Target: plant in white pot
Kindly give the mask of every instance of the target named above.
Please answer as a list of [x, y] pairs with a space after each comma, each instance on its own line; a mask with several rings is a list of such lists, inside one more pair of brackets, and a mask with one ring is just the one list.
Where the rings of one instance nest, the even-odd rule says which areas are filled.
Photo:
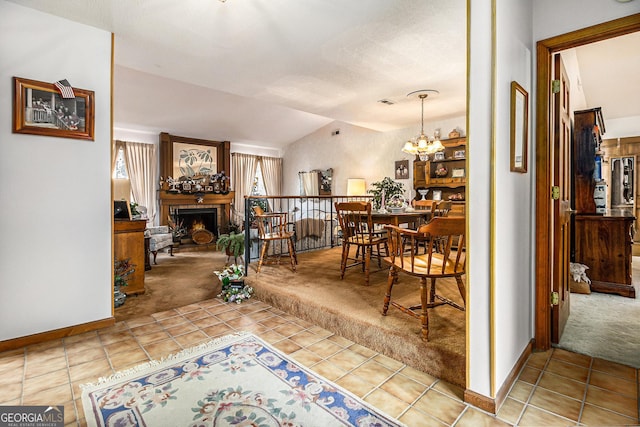
[[381, 181], [375, 182], [371, 184], [373, 188], [367, 191], [368, 193], [373, 194], [373, 209], [379, 210], [385, 207], [386, 202], [390, 201], [394, 196], [403, 197], [404, 193], [404, 187], [403, 183], [395, 181], [391, 177], [386, 177]]

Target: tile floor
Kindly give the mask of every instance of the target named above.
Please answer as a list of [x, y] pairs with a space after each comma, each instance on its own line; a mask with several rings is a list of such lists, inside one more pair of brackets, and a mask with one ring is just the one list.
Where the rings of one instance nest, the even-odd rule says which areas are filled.
[[462, 388], [444, 382], [256, 300], [250, 300], [240, 305], [223, 303], [218, 300], [208, 300], [200, 303], [119, 323], [111, 328], [44, 343], [0, 354], [0, 405], [32, 405], [64, 404], [66, 425], [85, 425], [80, 397], [82, 384], [94, 381], [98, 378], [238, 330], [251, 331], [297, 360], [410, 426], [511, 426], [631, 425], [638, 423], [638, 370], [601, 360], [556, 349], [531, 355], [496, 417], [462, 402]]

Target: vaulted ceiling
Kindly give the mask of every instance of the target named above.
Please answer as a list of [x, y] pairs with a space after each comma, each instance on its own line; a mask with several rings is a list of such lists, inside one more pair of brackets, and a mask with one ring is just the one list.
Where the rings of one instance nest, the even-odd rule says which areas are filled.
[[[435, 89], [440, 92], [425, 101], [425, 120], [434, 120], [463, 115], [466, 107], [466, 0], [296, 0], [179, 0], [10, 0], [16, 3], [115, 33], [114, 124], [115, 128], [156, 133], [161, 131], [198, 138], [226, 140], [241, 144], [280, 148], [336, 120], [380, 131], [419, 126], [420, 100], [406, 94], [421, 89]], [[599, 71], [581, 75], [586, 100], [602, 106], [605, 116], [621, 104], [615, 99], [608, 107], [600, 97], [612, 94]], [[595, 61], [608, 64], [607, 74], [615, 69], [638, 69], [638, 64], [619, 66], [608, 55], [615, 49], [606, 49], [595, 54], [578, 52], [581, 70]], [[598, 87], [600, 94], [591, 96], [591, 87]], [[640, 100], [634, 109], [640, 117]], [[626, 96], [627, 108], [633, 102]], [[635, 51], [629, 57], [638, 59]]]

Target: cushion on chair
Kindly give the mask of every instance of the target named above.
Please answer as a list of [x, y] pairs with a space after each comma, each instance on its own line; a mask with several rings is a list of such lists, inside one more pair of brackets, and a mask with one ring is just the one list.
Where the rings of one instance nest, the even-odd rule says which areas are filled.
[[166, 226], [161, 226], [147, 227], [147, 232], [148, 230], [150, 235], [163, 234], [170, 234], [169, 227], [165, 225]]
[[145, 230], [145, 234], [150, 238], [149, 245], [149, 249], [151, 252], [158, 251], [167, 247], [171, 246], [173, 243], [173, 236], [170, 232], [168, 226], [156, 226], [154, 227], [149, 227]]

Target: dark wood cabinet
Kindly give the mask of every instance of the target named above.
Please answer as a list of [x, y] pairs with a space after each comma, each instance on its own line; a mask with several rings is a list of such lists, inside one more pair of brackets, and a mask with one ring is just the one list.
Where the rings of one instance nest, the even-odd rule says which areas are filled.
[[629, 216], [586, 215], [575, 216], [575, 261], [588, 266], [587, 275], [591, 281], [591, 289], [598, 292], [613, 293], [628, 297], [635, 298], [635, 289], [632, 283], [632, 227], [636, 217]]
[[128, 285], [121, 288], [121, 291], [128, 295], [135, 294], [141, 294], [145, 292], [144, 284], [145, 274], [145, 246], [144, 231], [146, 228], [146, 220], [114, 220], [114, 259], [117, 260], [129, 258], [131, 263], [135, 265], [135, 270], [127, 279]]
[[573, 207], [577, 214], [593, 214], [597, 212], [594, 197], [598, 175], [598, 165], [596, 157], [600, 151], [601, 135], [605, 130], [601, 107], [578, 111], [574, 111], [573, 142], [572, 156], [573, 162]]

